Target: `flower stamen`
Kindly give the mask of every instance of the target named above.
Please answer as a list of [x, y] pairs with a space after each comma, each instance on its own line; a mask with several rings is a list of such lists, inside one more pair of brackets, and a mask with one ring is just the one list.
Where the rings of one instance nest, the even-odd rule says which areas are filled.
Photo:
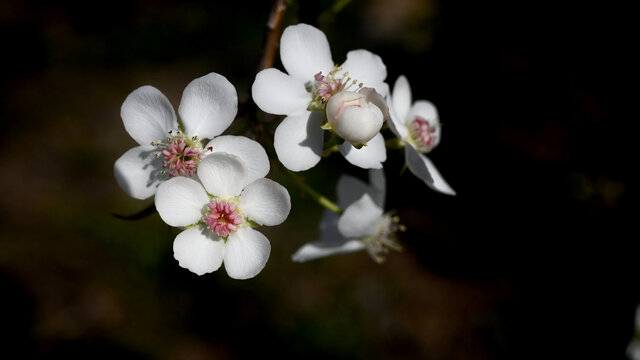
[[433, 126], [425, 119], [420, 116], [416, 116], [414, 120], [408, 126], [410, 131], [413, 142], [417, 149], [421, 152], [425, 153], [429, 152], [436, 146], [438, 142], [438, 138], [436, 134], [437, 126]]
[[238, 209], [237, 205], [232, 202], [213, 199], [208, 203], [208, 211], [204, 218], [204, 222], [211, 231], [221, 237], [226, 237], [231, 233], [237, 231], [239, 225], [243, 223], [243, 218]]

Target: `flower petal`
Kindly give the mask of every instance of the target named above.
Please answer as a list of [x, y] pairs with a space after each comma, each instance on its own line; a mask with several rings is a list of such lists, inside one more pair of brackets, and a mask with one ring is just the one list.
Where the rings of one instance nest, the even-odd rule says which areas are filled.
[[174, 258], [178, 261], [180, 266], [198, 275], [201, 275], [215, 271], [221, 267], [225, 250], [225, 246], [224, 239], [218, 237], [206, 228], [194, 227], [183, 231], [175, 239], [173, 245]]
[[269, 240], [261, 233], [251, 228], [245, 227], [228, 236], [224, 257], [225, 269], [230, 277], [236, 279], [247, 279], [256, 276], [265, 266], [270, 254], [271, 246]]
[[222, 199], [226, 199], [237, 196], [247, 184], [247, 169], [243, 162], [237, 157], [223, 152], [218, 152], [206, 156], [201, 160], [197, 170], [197, 173], [202, 184], [208, 193]]
[[319, 258], [335, 255], [344, 254], [364, 249], [365, 247], [364, 243], [359, 240], [347, 240], [340, 244], [331, 245], [320, 242], [311, 242], [305, 244], [292, 255], [292, 261], [299, 262], [303, 262]]
[[265, 150], [258, 142], [243, 136], [224, 135], [216, 137], [206, 145], [205, 149], [212, 148], [212, 153], [223, 152], [237, 156], [244, 164], [247, 168], [247, 183], [250, 183], [267, 175], [270, 169], [270, 163]]
[[404, 120], [400, 118], [395, 110], [392, 99], [388, 97], [387, 100], [388, 108], [389, 106], [390, 121], [387, 122], [389, 128], [396, 137], [403, 139], [407, 138], [408, 134], [408, 129], [404, 123]]
[[338, 228], [341, 234], [346, 238], [359, 239], [376, 234], [380, 222], [383, 218], [383, 210], [377, 206], [368, 194], [364, 194], [361, 198], [349, 206], [343, 213], [338, 222]]
[[261, 71], [257, 74], [254, 82], [252, 86], [252, 96], [254, 101], [261, 110], [270, 114], [285, 115], [295, 114], [306, 110], [311, 100], [311, 96], [307, 91], [305, 87], [305, 82], [301, 80], [288, 75], [275, 68], [270, 68]]
[[155, 154], [158, 152], [156, 147], [148, 145], [142, 145], [131, 149], [117, 159], [114, 165], [114, 175], [119, 186], [131, 197], [142, 200], [149, 198], [154, 195], [159, 184], [164, 180], [168, 179], [168, 175], [161, 175], [162, 167], [162, 159], [156, 158]]
[[383, 169], [371, 169], [368, 171], [370, 186], [370, 194], [375, 203], [381, 208], [384, 209], [385, 205], [386, 187], [386, 180]]
[[153, 86], [143, 86], [131, 92], [125, 100], [121, 108], [121, 116], [126, 130], [132, 138], [141, 145], [148, 145], [152, 142], [165, 139], [170, 131], [178, 128], [178, 125], [173, 107], [165, 95]]
[[328, 41], [324, 33], [315, 27], [305, 24], [296, 24], [298, 25], [288, 26], [283, 32], [280, 42], [280, 57], [283, 65], [289, 74], [305, 82], [313, 80], [315, 74], [322, 72], [326, 75], [333, 67], [330, 48]]
[[192, 225], [197, 222], [202, 218], [205, 205], [209, 202], [209, 198], [201, 184], [194, 180], [186, 177], [176, 177], [163, 182], [158, 188], [155, 199], [155, 205], [158, 212], [163, 221], [169, 225], [177, 227]]
[[388, 94], [388, 85], [384, 84], [384, 81], [387, 75], [387, 69], [381, 58], [377, 55], [365, 50], [353, 50], [348, 53], [346, 61], [342, 65], [343, 70], [349, 73], [349, 77], [356, 80], [359, 83], [363, 83], [365, 87], [371, 87], [384, 97]]
[[441, 128], [439, 120], [439, 116], [436, 107], [431, 102], [424, 100], [419, 100], [414, 103], [409, 112], [408, 117], [409, 121], [414, 119], [419, 116], [426, 120], [435, 130], [433, 134], [436, 140], [436, 144], [433, 146], [437, 146], [441, 139]]
[[384, 139], [382, 135], [378, 132], [364, 147], [357, 149], [347, 141], [338, 146], [340, 151], [347, 161], [356, 166], [367, 169], [378, 169], [382, 168], [382, 164], [386, 159], [386, 149]]
[[302, 171], [313, 167], [320, 161], [322, 150], [324, 133], [321, 127], [323, 120], [323, 113], [315, 111], [305, 111], [304, 113], [296, 115], [291, 115], [285, 118], [277, 127], [274, 136], [274, 145], [278, 158], [282, 164], [290, 170], [295, 171]]
[[352, 176], [348, 175], [342, 175], [339, 179], [337, 185], [337, 198], [338, 204], [340, 208], [344, 209], [356, 201], [366, 193], [368, 193], [370, 189], [368, 185], [364, 182]]
[[392, 99], [392, 105], [397, 116], [396, 122], [403, 124], [406, 122], [411, 105], [412, 101], [412, 96], [410, 86], [407, 78], [402, 74], [396, 81], [393, 88]]
[[191, 81], [184, 90], [178, 111], [182, 120], [186, 133], [190, 136], [197, 136], [201, 138], [212, 138], [222, 133], [231, 123], [234, 119], [237, 113], [237, 104], [238, 102], [236, 88], [222, 75], [215, 73], [209, 73], [209, 74]]
[[424, 155], [417, 152], [412, 146], [407, 144], [405, 147], [405, 154], [407, 166], [414, 175], [425, 182], [430, 187], [433, 189], [448, 195], [455, 195], [456, 193], [448, 184], [441, 175], [433, 163]]
[[287, 218], [291, 208], [291, 203], [289, 193], [283, 186], [272, 180], [264, 178], [257, 180], [245, 187], [240, 196], [240, 208], [246, 217], [262, 225], [272, 226], [280, 224]]

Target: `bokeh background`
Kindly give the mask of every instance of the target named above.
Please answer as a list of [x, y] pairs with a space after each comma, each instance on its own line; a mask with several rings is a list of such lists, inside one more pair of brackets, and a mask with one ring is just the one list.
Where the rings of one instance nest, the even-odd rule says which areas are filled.
[[[2, 166], [0, 208], [0, 341], [4, 358], [237, 359], [260, 357], [323, 359], [514, 359], [565, 358], [625, 359], [625, 347], [633, 334], [635, 305], [640, 301], [637, 227], [634, 223], [637, 189], [634, 123], [638, 121], [631, 81], [633, 13], [613, 2], [472, 2], [429, 0], [291, 1], [284, 24], [303, 22], [321, 27], [331, 42], [334, 61], [341, 62], [349, 50], [362, 47], [383, 56], [391, 84], [402, 73], [410, 79], [415, 99], [428, 99], [437, 104], [444, 129], [442, 142], [430, 157], [459, 195], [450, 197], [433, 192], [402, 168], [402, 153], [390, 152], [385, 168], [388, 180], [388, 208], [395, 208], [408, 229], [401, 239], [406, 251], [389, 255], [387, 263], [378, 266], [363, 252], [301, 264], [290, 262], [290, 255], [305, 242], [315, 239], [322, 209], [274, 169], [270, 176], [287, 186], [293, 198], [293, 211], [284, 225], [261, 229], [272, 241], [272, 255], [266, 267], [254, 280], [230, 280], [223, 270], [199, 277], [179, 267], [171, 254], [175, 233], [155, 214], [133, 222], [113, 216], [137, 213], [152, 202], [129, 199], [113, 180], [113, 161], [135, 144], [125, 131], [119, 115], [121, 103], [134, 88], [150, 84], [161, 90], [177, 108], [183, 88], [193, 79], [214, 71], [227, 76], [238, 90], [241, 103], [250, 105], [250, 87], [260, 59], [271, 2], [119, 0], [85, 2], [4, 0], [0, 3]], [[366, 176], [335, 155], [301, 176], [332, 198], [339, 173]]]

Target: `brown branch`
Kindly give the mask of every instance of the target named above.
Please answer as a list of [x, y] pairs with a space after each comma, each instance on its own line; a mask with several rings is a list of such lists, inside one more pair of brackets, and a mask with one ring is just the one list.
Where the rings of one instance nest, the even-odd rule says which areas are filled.
[[273, 67], [275, 55], [277, 50], [280, 31], [288, 4], [288, 0], [275, 0], [269, 18], [266, 25], [266, 36], [263, 55], [260, 62], [259, 71], [264, 69]]

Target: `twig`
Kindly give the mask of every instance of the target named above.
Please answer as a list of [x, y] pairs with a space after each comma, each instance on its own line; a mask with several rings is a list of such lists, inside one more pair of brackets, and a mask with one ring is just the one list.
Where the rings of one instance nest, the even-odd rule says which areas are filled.
[[269, 18], [266, 25], [266, 37], [264, 47], [263, 56], [260, 62], [259, 70], [261, 70], [273, 67], [276, 52], [278, 45], [278, 41], [284, 17], [288, 4], [288, 0], [276, 0], [273, 5]]

